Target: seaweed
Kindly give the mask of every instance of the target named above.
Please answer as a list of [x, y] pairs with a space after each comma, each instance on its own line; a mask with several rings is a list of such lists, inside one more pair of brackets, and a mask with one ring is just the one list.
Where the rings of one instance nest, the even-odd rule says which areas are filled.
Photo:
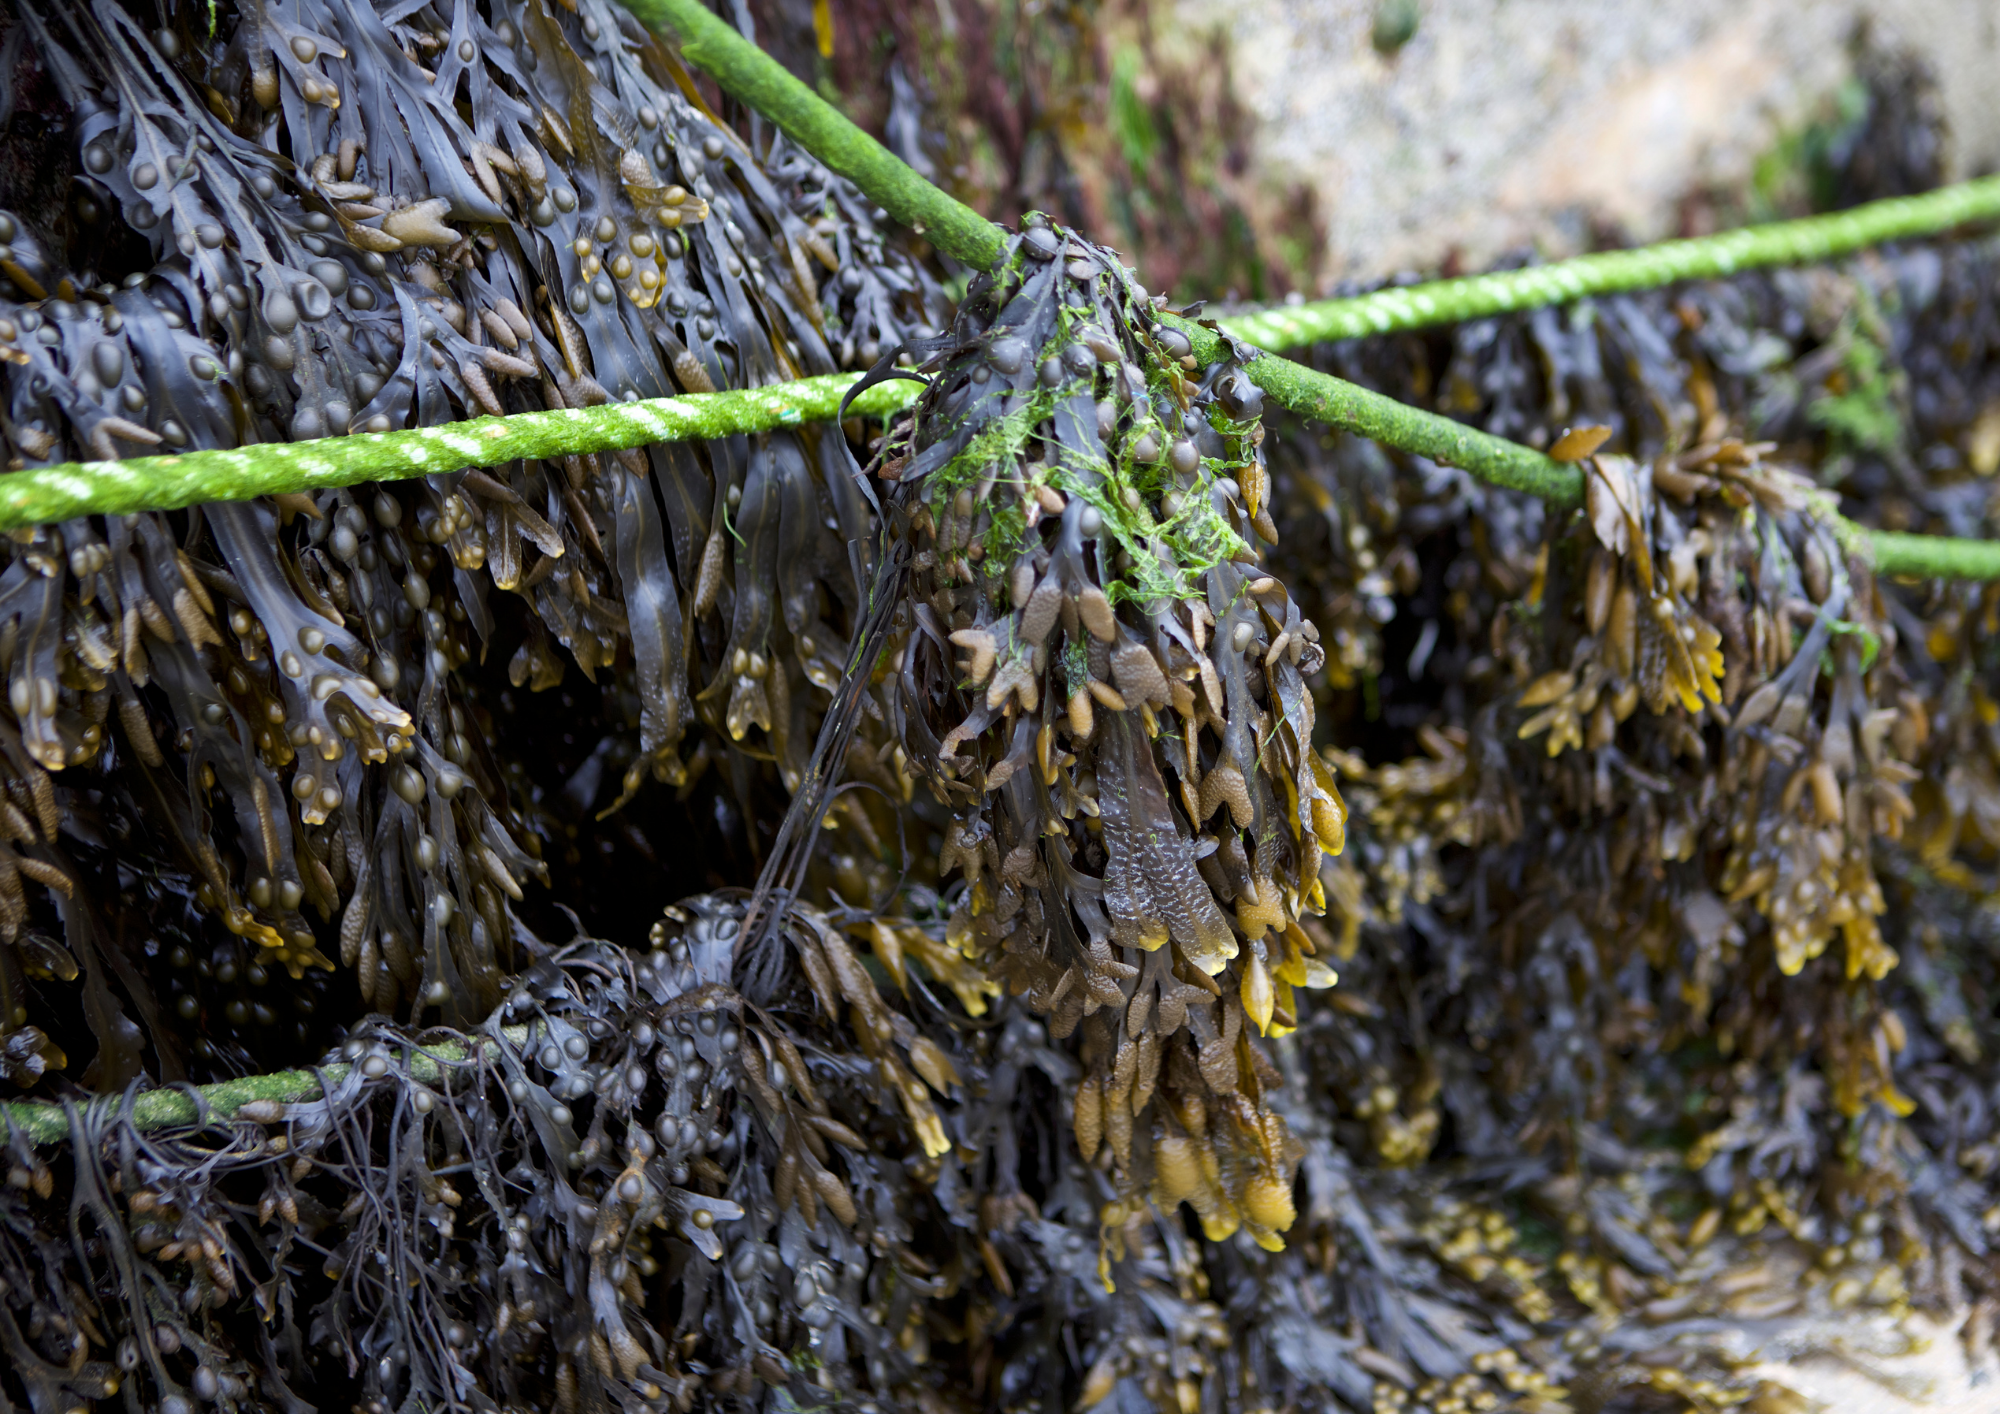
[[[752, 119], [738, 122], [618, 10], [501, 4], [220, 6], [148, 28], [117, 4], [24, 9], [4, 40], [42, 66], [76, 170], [64, 207], [0, 215], [6, 454], [23, 466], [148, 447], [221, 446], [868, 368], [928, 380], [897, 418], [40, 528], [0, 546], [0, 1072], [45, 1107], [10, 1106], [0, 1213], [0, 1399], [8, 1408], [451, 1409], [1792, 1409], [1759, 1360], [1902, 1348], [1853, 1314], [1985, 1308], [1995, 1295], [1992, 882], [2000, 872], [2000, 593], [1872, 573], [1829, 521], [1972, 536], [1993, 521], [2000, 391], [1990, 320], [2000, 246], [1976, 235], [1314, 351], [1320, 366], [1562, 458], [1587, 488], [1576, 514], [1266, 411], [1231, 340], [1209, 361], [1114, 252], [1035, 214], [956, 300], [859, 192]], [[1874, 130], [1851, 151], [1928, 152], [1921, 135]], [[1879, 160], [1846, 170], [1854, 196], [1908, 174]]]
[[[65, 102], [79, 177], [58, 230], [2, 214], [7, 452], [14, 467], [134, 450], [219, 446], [758, 383], [836, 367], [936, 316], [938, 285], [877, 231], [851, 191], [777, 139], [759, 155], [703, 106], [675, 60], [616, 10], [242, 6], [149, 32], [122, 6], [23, 9], [15, 33]], [[547, 875], [538, 836], [478, 723], [506, 688], [548, 691], [574, 666], [620, 699], [616, 728], [636, 734], [614, 810], [654, 778], [676, 787], [746, 750], [795, 777], [866, 571], [866, 507], [844, 473], [838, 432], [824, 430], [438, 476], [419, 484], [49, 527], [7, 552], [8, 661], [27, 787], [49, 770], [100, 777], [162, 831], [213, 919], [256, 944], [262, 966], [353, 968], [366, 1006], [440, 1006], [461, 1021], [493, 1004], [513, 956], [522, 888]], [[108, 1046], [125, 1010], [99, 966], [84, 969], [93, 1031]], [[29, 858], [8, 876], [69, 888], [61, 863]], [[508, 682], [474, 687], [464, 671], [498, 650]], [[128, 967], [119, 984], [142, 1012], [159, 986]], [[164, 1037], [151, 1036], [162, 1076], [183, 1074]], [[129, 1079], [137, 1063], [124, 1039], [108, 1080]]]

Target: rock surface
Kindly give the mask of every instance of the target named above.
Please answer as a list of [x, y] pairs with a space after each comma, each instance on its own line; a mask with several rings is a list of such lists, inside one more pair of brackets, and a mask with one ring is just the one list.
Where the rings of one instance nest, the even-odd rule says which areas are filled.
[[1906, 50], [1932, 69], [1950, 135], [1945, 174], [1953, 179], [2000, 168], [2000, 90], [1990, 79], [2000, 59], [2000, 9], [1986, 0], [1905, 0], [1877, 8], [1850, 0], [1679, 0], [1671, 5], [1553, 0], [1420, 0], [1411, 39], [1387, 57], [1373, 46], [1377, 6], [1364, 0], [1179, 0], [1173, 23], [1203, 33], [1219, 25], [1232, 37], [1234, 88], [1258, 119], [1252, 164], [1270, 179], [1304, 182], [1316, 195], [1326, 231], [1321, 276], [1375, 278], [1396, 269], [1430, 270], [1453, 258], [1471, 270], [1528, 243], [1550, 256], [1574, 252], [1599, 228], [1640, 242], [1684, 232], [1689, 192], [1742, 189], [1760, 156], [1823, 112], [1853, 65], [1853, 39], [1864, 20], [1878, 50]]

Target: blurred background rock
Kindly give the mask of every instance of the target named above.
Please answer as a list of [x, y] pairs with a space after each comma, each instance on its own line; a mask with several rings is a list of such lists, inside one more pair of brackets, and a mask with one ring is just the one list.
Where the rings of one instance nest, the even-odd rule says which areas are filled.
[[1899, 0], [1892, 5], [1812, 0], [1136, 0], [725, 0], [720, 8], [899, 152], [998, 218], [1040, 207], [1119, 245], [1150, 283], [1182, 295], [1264, 300], [1328, 292], [1341, 280], [1481, 268], [1531, 250], [1550, 257], [1826, 208], [1871, 195], [1982, 174], [2000, 166], [2000, 7], [1989, 0]]

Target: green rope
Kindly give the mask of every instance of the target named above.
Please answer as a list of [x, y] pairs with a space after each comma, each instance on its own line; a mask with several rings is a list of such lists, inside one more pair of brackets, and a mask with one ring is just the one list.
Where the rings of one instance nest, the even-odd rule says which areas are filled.
[[[409, 478], [528, 459], [581, 455], [676, 441], [706, 440], [833, 419], [843, 395], [860, 375], [836, 374], [762, 388], [492, 417], [425, 428], [110, 461], [61, 464], [0, 475], [0, 531], [91, 515], [177, 509], [198, 504]], [[883, 416], [914, 401], [916, 385], [898, 380], [869, 389], [850, 406], [851, 416]]]
[[1938, 189], [1924, 195], [1883, 200], [1836, 213], [1625, 250], [1594, 254], [1545, 265], [1375, 291], [1365, 295], [1283, 307], [1220, 319], [1219, 324], [1234, 336], [1267, 349], [1292, 348], [1319, 342], [1456, 323], [1504, 313], [1562, 304], [1597, 295], [1659, 287], [1686, 280], [1720, 278], [1748, 269], [1818, 262], [1890, 240], [1935, 235], [1965, 224], [2000, 218], [2000, 177], [1990, 177]]
[[[1577, 465], [1558, 462], [1539, 452], [1276, 356], [1258, 352], [1245, 364], [1245, 372], [1271, 399], [1297, 414], [1466, 471], [1492, 484], [1532, 494], [1564, 506], [1582, 501], [1583, 475]], [[1220, 336], [1192, 322], [1169, 315], [1161, 318], [1188, 336], [1197, 362], [1206, 364], [1226, 355]]]
[[711, 75], [724, 89], [777, 125], [827, 167], [854, 182], [895, 219], [929, 240], [937, 249], [977, 269], [990, 269], [1001, 259], [1007, 233], [928, 182], [696, 0], [625, 0], [626, 7], [653, 31], [670, 27], [680, 34], [685, 57]]
[[[133, 1122], [142, 1131], [199, 1124], [205, 1107], [213, 1121], [232, 1121], [242, 1106], [256, 1101], [287, 1104], [321, 1097], [320, 1079], [313, 1071], [291, 1070], [221, 1082], [198, 1088], [201, 1104], [185, 1089], [156, 1089], [139, 1093], [133, 1100]], [[62, 1142], [68, 1138], [69, 1124], [64, 1110], [53, 1104], [15, 1101], [0, 1107], [7, 1123], [36, 1146]], [[330, 1083], [344, 1079], [350, 1068], [346, 1063], [327, 1066], [322, 1073]], [[91, 1103], [116, 1106], [117, 1097], [100, 1097]], [[444, 1058], [463, 1059], [462, 1051]]]
[[[321, 1080], [338, 1085], [353, 1069], [345, 1062], [328, 1064], [317, 1071], [291, 1070], [234, 1079], [189, 1089], [159, 1088], [138, 1093], [133, 1099], [133, 1122], [141, 1132], [204, 1124], [234, 1122], [244, 1106], [257, 1102], [287, 1105], [320, 1099], [325, 1094]], [[67, 1118], [61, 1106], [43, 1102], [0, 1103], [0, 1125], [9, 1125], [36, 1146], [65, 1142], [70, 1131]], [[471, 1052], [464, 1043], [449, 1041], [409, 1050], [407, 1074], [419, 1083], [438, 1084], [447, 1080], [450, 1067], [464, 1062]], [[506, 1027], [502, 1034], [516, 1046], [529, 1043], [530, 1027]], [[114, 1107], [123, 1101], [121, 1096], [102, 1096], [90, 1103]]]
[[1876, 530], [1861, 526], [1844, 517], [1836, 517], [1834, 528], [1845, 544], [1853, 544], [1857, 539], [1866, 546], [1865, 554], [1879, 573], [1901, 577], [1980, 580], [2000, 579], [2000, 541], [1980, 540]]
[[[1248, 362], [1245, 372], [1267, 395], [1296, 413], [1465, 471], [1488, 483], [1532, 494], [1561, 507], [1576, 506], [1583, 498], [1583, 472], [1578, 464], [1560, 462], [1532, 449], [1409, 406], [1337, 378], [1261, 352]], [[2000, 580], [2000, 542], [1872, 530], [1837, 513], [1830, 495], [1813, 510], [1832, 525], [1841, 543], [1885, 574], [1926, 578]], [[1165, 317], [1192, 341], [1195, 357], [1205, 364], [1224, 353], [1218, 335], [1187, 320]]]

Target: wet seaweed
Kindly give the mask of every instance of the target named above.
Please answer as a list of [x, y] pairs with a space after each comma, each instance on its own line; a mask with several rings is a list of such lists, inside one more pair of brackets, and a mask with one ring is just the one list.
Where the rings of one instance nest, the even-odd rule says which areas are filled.
[[[802, 962], [770, 1007], [751, 1005], [730, 983], [743, 900], [705, 895], [668, 910], [640, 952], [586, 938], [538, 951], [491, 1017], [461, 1033], [364, 1022], [343, 1043], [316, 1099], [254, 1102], [179, 1136], [142, 1133], [122, 1106], [71, 1109], [66, 1222], [38, 1215], [54, 1193], [52, 1170], [16, 1139], [17, 1172], [0, 1241], [11, 1374], [32, 1402], [124, 1395], [142, 1408], [173, 1410], [213, 1402], [301, 1409], [308, 1363], [342, 1373], [358, 1409], [541, 1407], [691, 1409], [699, 1391], [854, 1389], [904, 1380], [913, 1363], [897, 1337], [921, 1320], [934, 1269], [905, 1243], [938, 1257], [935, 1227], [951, 1225], [925, 1178], [894, 1158], [907, 1147], [938, 1160], [952, 1151], [942, 1126], [969, 1074], [984, 1074], [961, 1032], [917, 1025], [885, 1002], [832, 918], [793, 910], [780, 936]], [[44, 1279], [77, 1260], [84, 1287]], [[795, 1343], [814, 1352], [810, 1365], [787, 1357]]]
[[[613, 7], [551, 16], [533, 8], [244, 7], [151, 31], [111, 3], [83, 10], [24, 9], [14, 30], [66, 102], [79, 175], [60, 231], [2, 214], [7, 451], [14, 465], [425, 424], [464, 416], [743, 386], [830, 370], [937, 318], [938, 285], [874, 227], [852, 190], [776, 139], [759, 155], [703, 105], [676, 62]], [[842, 468], [839, 431], [825, 430], [439, 476], [420, 484], [47, 528], [10, 549], [6, 597], [15, 767], [27, 796], [74, 797], [49, 781], [109, 777], [175, 856], [209, 915], [292, 975], [341, 960], [372, 1007], [442, 1006], [459, 1021], [491, 1005], [510, 965], [523, 886], [545, 876], [540, 839], [484, 729], [497, 685], [472, 689], [465, 671], [497, 651], [514, 690], [549, 691], [574, 667], [630, 706], [630, 754], [615, 809], [653, 780], [683, 788], [719, 760], [740, 796], [766, 760], [788, 781], [800, 770], [867, 568], [867, 509]], [[84, 965], [92, 1024], [112, 1084], [136, 1074], [139, 1045], [101, 966]], [[20, 933], [22, 877], [65, 889], [75, 872], [29, 849], [9, 872], [10, 934]], [[7, 990], [50, 965], [32, 942], [9, 953]], [[164, 1077], [185, 1073], [151, 1016], [142, 1029]], [[56, 836], [52, 805], [11, 832], [22, 847]], [[159, 1006], [130, 964], [118, 984], [141, 1013]]]
[[1243, 1228], [1275, 1251], [1292, 1220], [1293, 1147], [1263, 1093], [1276, 1076], [1249, 1039], [1296, 1028], [1295, 988], [1333, 984], [1297, 919], [1318, 909], [1320, 854], [1341, 849], [1345, 811], [1314, 740], [1306, 677], [1319, 667], [1318, 639], [1276, 579], [1258, 572], [1248, 537], [1275, 539], [1261, 454], [1261, 394], [1229, 360], [1203, 370], [1113, 254], [1032, 216], [996, 273], [976, 277], [945, 340], [921, 367], [936, 372], [924, 397], [877, 451], [873, 474], [893, 488], [890, 516], [911, 547], [908, 627], [884, 674], [908, 754], [952, 812], [937, 870], [962, 875], [951, 893], [947, 941], [1048, 1018], [1053, 1039], [1075, 1038], [1084, 1069], [1071, 1128], [1084, 1160], [1111, 1154], [1118, 1195], [1104, 1210], [1103, 1270], [1108, 1283], [1127, 1210], [1191, 1202], [1215, 1242]]
[[[1853, 1315], [1968, 1308], [1975, 1351], [1997, 1293], [1990, 891], [2000, 863], [1995, 591], [1877, 577], [1827, 530], [1825, 496], [1865, 525], [1975, 534], [1992, 521], [2000, 419], [1991, 307], [2000, 248], [1973, 238], [1317, 351], [1323, 366], [1577, 462], [1589, 492], [1577, 515], [1264, 412], [1233, 345], [1204, 367], [1115, 253], [1034, 216], [948, 317], [934, 277], [881, 232], [867, 200], [753, 123], [747, 140], [614, 9], [239, 6], [148, 30], [117, 6], [22, 11], [73, 120], [77, 176], [64, 218], [6, 214], [6, 449], [25, 466], [123, 447], [221, 445], [897, 363], [930, 383], [900, 420], [41, 529], [1, 549], [0, 1066], [13, 1084], [72, 1102], [59, 1148], [11, 1130], [0, 1202], [0, 1402], [40, 1409], [608, 1409], [1795, 1409], [1758, 1360], [1896, 1354], [1909, 1337]], [[320, 1083], [161, 1131], [137, 1122], [128, 1086], [274, 1068], [317, 1059]]]

